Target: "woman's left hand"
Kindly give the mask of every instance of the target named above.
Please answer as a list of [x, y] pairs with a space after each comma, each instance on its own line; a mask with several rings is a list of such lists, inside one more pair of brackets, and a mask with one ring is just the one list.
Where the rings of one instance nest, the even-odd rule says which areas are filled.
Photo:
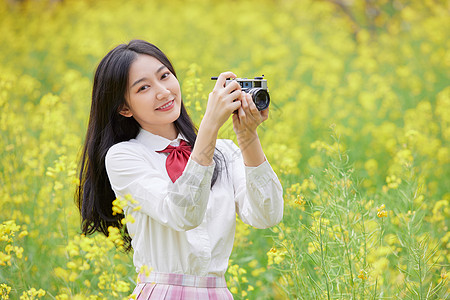
[[233, 128], [236, 134], [238, 139], [242, 138], [247, 139], [255, 136], [257, 127], [263, 122], [268, 119], [269, 112], [269, 108], [259, 112], [256, 106], [252, 99], [251, 95], [244, 92], [242, 92], [241, 105], [237, 112], [233, 114]]

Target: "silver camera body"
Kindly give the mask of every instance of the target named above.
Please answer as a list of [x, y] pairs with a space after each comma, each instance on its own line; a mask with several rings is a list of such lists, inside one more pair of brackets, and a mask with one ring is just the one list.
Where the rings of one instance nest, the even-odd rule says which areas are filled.
[[254, 103], [259, 111], [265, 110], [269, 105], [270, 101], [270, 97], [268, 92], [267, 81], [264, 77], [264, 75], [253, 79], [243, 78], [227, 79], [225, 85], [227, 85], [233, 81], [237, 81], [241, 87], [242, 91], [243, 91], [251, 95]]

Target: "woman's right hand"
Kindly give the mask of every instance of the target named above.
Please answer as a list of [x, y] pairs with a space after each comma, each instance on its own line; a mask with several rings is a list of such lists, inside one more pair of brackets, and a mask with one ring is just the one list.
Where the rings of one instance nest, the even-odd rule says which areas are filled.
[[221, 127], [227, 120], [232, 113], [238, 109], [241, 105], [242, 94], [240, 84], [234, 81], [225, 86], [226, 80], [228, 78], [236, 78], [235, 74], [231, 72], [225, 72], [220, 74], [213, 90], [209, 95], [206, 111], [199, 127], [196, 141], [191, 154], [191, 158], [200, 165], [207, 166], [212, 164], [213, 158], [218, 132]]
[[209, 126], [213, 126], [217, 131], [224, 124], [232, 113], [241, 107], [241, 103], [242, 97], [241, 88], [238, 82], [234, 81], [225, 86], [225, 83], [228, 78], [236, 78], [235, 74], [231, 72], [225, 72], [220, 74], [213, 90], [209, 95], [206, 111], [202, 122], [206, 121]]

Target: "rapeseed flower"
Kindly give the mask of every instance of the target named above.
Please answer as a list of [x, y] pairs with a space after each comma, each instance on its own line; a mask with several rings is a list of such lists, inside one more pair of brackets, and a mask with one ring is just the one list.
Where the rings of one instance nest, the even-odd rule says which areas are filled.
[[35, 288], [31, 288], [31, 289], [27, 291], [22, 293], [22, 296], [20, 296], [20, 300], [29, 300], [33, 299], [40, 298], [46, 295], [46, 293], [45, 291], [41, 289], [37, 290]]
[[377, 217], [381, 218], [386, 217], [388, 216], [387, 211], [383, 210], [385, 209], [385, 205], [383, 204], [379, 207], [377, 207]]
[[0, 293], [1, 299], [9, 299], [9, 295], [11, 291], [11, 287], [6, 284], [2, 283], [1, 285], [0, 283]]
[[362, 269], [359, 271], [358, 278], [359, 278], [363, 280], [367, 280], [368, 279], [367, 272]]
[[386, 183], [387, 183], [389, 188], [392, 189], [397, 189], [401, 183], [402, 182], [401, 178], [399, 178], [394, 175], [389, 175], [391, 176], [386, 177]]
[[284, 259], [285, 254], [286, 256], [286, 250], [281, 250], [274, 247], [273, 247], [267, 252], [268, 260], [268, 266], [275, 264], [280, 264]]

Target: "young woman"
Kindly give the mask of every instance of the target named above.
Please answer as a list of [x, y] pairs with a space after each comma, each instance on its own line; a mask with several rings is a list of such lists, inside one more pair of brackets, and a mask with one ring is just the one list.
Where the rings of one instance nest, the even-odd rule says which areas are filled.
[[[213, 90], [209, 95], [206, 111], [197, 131], [183, 104], [180, 86], [174, 69], [167, 57], [155, 46], [142, 40], [134, 40], [129, 43], [117, 46], [102, 59], [95, 73], [89, 124], [80, 167], [80, 186], [76, 195], [82, 218], [82, 232], [88, 234], [98, 231], [107, 235], [109, 226], [122, 227], [121, 220], [124, 215], [112, 215], [112, 202], [117, 197], [132, 196], [124, 210], [125, 215], [130, 215], [135, 219], [135, 223], [127, 223], [123, 238], [128, 250], [132, 247], [134, 251], [133, 261], [137, 272], [147, 267], [151, 272], [140, 272], [137, 285], [133, 293], [136, 299], [232, 299], [224, 278], [233, 244], [236, 213], [246, 223], [257, 228], [265, 228], [275, 225], [281, 220], [283, 212], [282, 186], [265, 157], [257, 133], [257, 127], [268, 118], [268, 110], [258, 111], [250, 95], [242, 92], [237, 81], [224, 86], [227, 78], [236, 78], [235, 74], [228, 72], [220, 74]], [[217, 140], [218, 130], [232, 114], [233, 126], [240, 149], [230, 140]]]

